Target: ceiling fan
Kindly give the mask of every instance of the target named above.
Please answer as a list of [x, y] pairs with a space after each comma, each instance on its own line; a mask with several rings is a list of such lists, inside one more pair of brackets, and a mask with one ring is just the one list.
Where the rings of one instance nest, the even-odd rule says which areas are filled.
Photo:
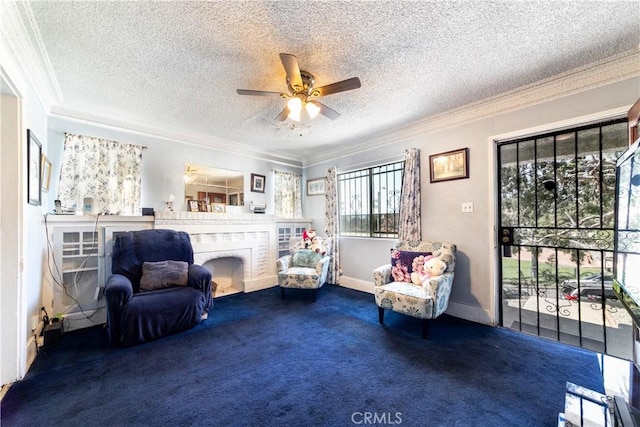
[[359, 78], [355, 77], [320, 87], [314, 87], [315, 78], [312, 74], [299, 68], [296, 56], [280, 52], [280, 58], [287, 75], [286, 81], [290, 93], [285, 93], [243, 89], [237, 89], [238, 95], [267, 96], [278, 96], [288, 100], [287, 105], [275, 119], [283, 122], [287, 117], [299, 123], [303, 110], [311, 118], [315, 118], [319, 113], [334, 121], [341, 114], [312, 98], [360, 88], [361, 84]]

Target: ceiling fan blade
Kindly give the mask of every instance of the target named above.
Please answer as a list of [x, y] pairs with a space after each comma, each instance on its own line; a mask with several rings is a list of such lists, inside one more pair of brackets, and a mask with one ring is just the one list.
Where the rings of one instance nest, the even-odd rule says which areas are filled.
[[237, 89], [236, 92], [240, 95], [264, 96], [282, 96], [282, 93], [278, 92], [265, 91], [253, 90], [241, 89]]
[[321, 114], [328, 118], [332, 120], [334, 120], [340, 117], [340, 113], [319, 102], [315, 100], [309, 100], [308, 103], [312, 103], [320, 108], [320, 114]]
[[280, 58], [286, 72], [288, 80], [291, 86], [296, 90], [302, 90], [303, 86], [302, 79], [298, 63], [296, 56], [289, 54], [284, 53], [280, 53]]
[[354, 77], [342, 81], [331, 84], [313, 89], [314, 95], [319, 96], [324, 96], [340, 92], [356, 89], [361, 87], [361, 83], [358, 77]]
[[288, 116], [290, 111], [289, 111], [288, 107], [285, 107], [279, 114], [275, 119], [277, 121], [282, 121], [286, 120]]

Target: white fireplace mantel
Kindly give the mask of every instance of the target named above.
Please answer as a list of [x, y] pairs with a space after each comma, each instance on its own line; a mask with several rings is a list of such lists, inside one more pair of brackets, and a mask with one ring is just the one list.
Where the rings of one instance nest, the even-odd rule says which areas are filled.
[[242, 260], [244, 273], [244, 292], [249, 292], [277, 285], [276, 266], [277, 240], [276, 223], [274, 215], [258, 214], [249, 214], [178, 212], [155, 212], [155, 228], [166, 228], [189, 233], [194, 251], [194, 261], [198, 264], [205, 264], [208, 260], [227, 257], [234, 257]]

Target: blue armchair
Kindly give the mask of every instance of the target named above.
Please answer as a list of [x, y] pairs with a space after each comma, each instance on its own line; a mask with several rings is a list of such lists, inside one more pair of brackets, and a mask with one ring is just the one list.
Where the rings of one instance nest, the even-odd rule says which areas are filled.
[[107, 281], [105, 288], [105, 294], [107, 306], [107, 328], [110, 342], [115, 345], [133, 345], [192, 328], [206, 317], [213, 304], [212, 287], [212, 273], [202, 266], [194, 264], [193, 251], [188, 233], [169, 230], [152, 229], [119, 233], [115, 233], [112, 257], [112, 274]]

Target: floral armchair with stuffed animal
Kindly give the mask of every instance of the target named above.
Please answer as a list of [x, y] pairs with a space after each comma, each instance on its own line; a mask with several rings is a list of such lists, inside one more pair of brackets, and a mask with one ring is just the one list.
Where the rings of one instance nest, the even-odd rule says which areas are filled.
[[424, 320], [423, 327], [423, 337], [428, 337], [428, 320], [435, 318], [444, 313], [447, 308], [453, 282], [457, 248], [455, 244], [441, 242], [411, 241], [398, 241], [395, 248], [391, 252], [391, 262], [374, 270], [373, 274], [375, 302], [379, 310], [379, 321], [383, 325], [384, 311], [386, 309]]
[[330, 259], [331, 238], [322, 238], [314, 235], [313, 241], [301, 238], [290, 238], [289, 247], [290, 254], [279, 258], [276, 265], [277, 269], [278, 283], [281, 290], [281, 298], [284, 299], [285, 295], [285, 288], [309, 289], [313, 289], [313, 300], [315, 301], [318, 289], [324, 285], [327, 279]]

